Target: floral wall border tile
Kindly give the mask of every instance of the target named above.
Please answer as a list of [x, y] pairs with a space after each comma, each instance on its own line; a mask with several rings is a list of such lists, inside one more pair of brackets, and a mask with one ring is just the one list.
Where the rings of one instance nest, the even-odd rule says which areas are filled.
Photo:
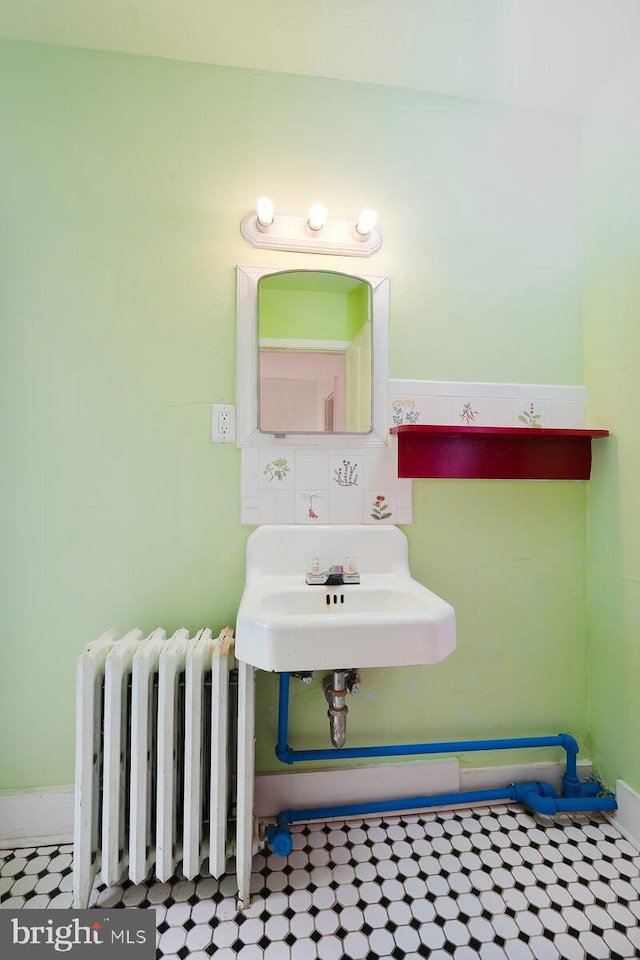
[[581, 385], [558, 385], [445, 381], [391, 380], [389, 387], [390, 418], [395, 422], [443, 425], [490, 426], [515, 426], [525, 428], [544, 425], [557, 428], [578, 429], [586, 427], [586, 388]]

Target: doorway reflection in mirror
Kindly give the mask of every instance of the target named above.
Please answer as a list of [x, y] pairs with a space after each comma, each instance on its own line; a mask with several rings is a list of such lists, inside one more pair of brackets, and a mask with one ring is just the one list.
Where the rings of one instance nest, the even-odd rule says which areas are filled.
[[369, 433], [372, 429], [372, 374], [371, 285], [360, 278], [328, 271], [295, 270], [269, 274], [258, 281], [259, 397], [258, 425], [260, 431], [278, 433]]

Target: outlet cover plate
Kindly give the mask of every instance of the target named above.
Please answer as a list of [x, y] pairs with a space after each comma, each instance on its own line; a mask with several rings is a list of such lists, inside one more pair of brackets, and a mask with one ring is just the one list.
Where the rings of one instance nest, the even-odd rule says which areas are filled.
[[236, 439], [236, 409], [234, 404], [212, 404], [212, 441], [218, 443], [235, 443]]

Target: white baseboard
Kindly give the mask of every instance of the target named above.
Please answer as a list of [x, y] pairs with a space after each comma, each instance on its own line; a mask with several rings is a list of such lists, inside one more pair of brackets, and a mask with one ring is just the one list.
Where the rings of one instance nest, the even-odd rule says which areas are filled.
[[[492, 767], [460, 769], [456, 759], [420, 761], [402, 764], [381, 764], [369, 767], [292, 773], [261, 774], [256, 777], [255, 792], [255, 811], [257, 816], [267, 818], [274, 816], [283, 809], [295, 809], [382, 800], [389, 797], [402, 798], [469, 791], [496, 789], [512, 783], [532, 780], [548, 782], [560, 789], [565, 763], [539, 763]], [[591, 761], [583, 760], [578, 763], [580, 779], [586, 779], [591, 773]]]
[[0, 791], [0, 849], [69, 843], [73, 841], [73, 803], [74, 787], [70, 785], [51, 787], [44, 787], [18, 793], [10, 791]]
[[[507, 784], [530, 781], [535, 781], [549, 783], [560, 792], [562, 784], [562, 777], [566, 768], [566, 763], [560, 762], [541, 762], [503, 766], [464, 768], [460, 770], [460, 791], [496, 789]], [[582, 759], [577, 762], [578, 775], [580, 780], [586, 780], [592, 773], [592, 762], [588, 759]]]
[[620, 831], [634, 846], [640, 850], [640, 794], [634, 790], [622, 780], [616, 780], [616, 797], [618, 805], [616, 824]]
[[459, 774], [458, 763], [454, 758], [429, 762], [415, 762], [400, 764], [383, 764], [365, 767], [291, 773], [259, 774], [255, 779], [255, 812], [258, 817], [274, 817], [280, 810], [378, 801], [391, 796], [402, 798], [433, 793], [449, 793], [459, 791]]
[[[282, 809], [324, 806], [382, 800], [390, 796], [398, 798], [500, 788], [511, 783], [532, 780], [548, 782], [559, 788], [564, 770], [564, 763], [540, 763], [492, 767], [460, 768], [455, 758], [332, 770], [259, 774], [255, 781], [255, 813], [260, 818], [274, 817]], [[35, 789], [27, 792], [0, 791], [0, 849], [73, 842], [73, 785]], [[636, 846], [640, 837], [640, 796], [620, 780], [618, 786], [618, 826]], [[591, 761], [583, 760], [578, 763], [580, 778], [584, 779], [591, 774]]]

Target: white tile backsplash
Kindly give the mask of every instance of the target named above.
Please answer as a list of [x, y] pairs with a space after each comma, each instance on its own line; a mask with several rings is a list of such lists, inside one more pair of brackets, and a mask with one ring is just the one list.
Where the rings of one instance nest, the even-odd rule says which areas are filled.
[[297, 490], [307, 491], [317, 488], [328, 489], [329, 483], [329, 455], [325, 453], [310, 453], [306, 451], [295, 450], [295, 472], [294, 485]]
[[[383, 491], [393, 493], [397, 487], [402, 489], [402, 522], [411, 523], [411, 481], [397, 478], [397, 440], [392, 436], [387, 447], [353, 451], [346, 447], [329, 450], [320, 444], [313, 448], [296, 449], [292, 447], [256, 450], [248, 447], [242, 447], [242, 522], [252, 524], [293, 522], [303, 524], [336, 523], [365, 523], [363, 489], [375, 489], [373, 496]], [[273, 462], [286, 459], [287, 470]]]
[[585, 428], [585, 403], [573, 401], [561, 401], [551, 403], [547, 402], [545, 406], [545, 426], [552, 428], [577, 429]]
[[395, 445], [392, 451], [387, 450], [382, 454], [377, 452], [362, 459], [362, 474], [361, 487], [390, 487], [397, 482], [397, 456]]
[[389, 380], [389, 395], [392, 401], [398, 398], [427, 397], [459, 397], [467, 395], [496, 398], [515, 398], [527, 395], [534, 399], [551, 399], [565, 401], [586, 402], [586, 388], [582, 385], [557, 385], [460, 381]]
[[259, 452], [258, 448], [245, 448], [242, 454], [241, 485], [241, 497], [243, 501], [247, 498], [252, 497], [256, 499], [257, 506], [259, 467]]
[[429, 397], [417, 397], [417, 407], [419, 414], [419, 423], [427, 424], [444, 425], [450, 424], [455, 415], [455, 411], [456, 403], [451, 397], [443, 397], [429, 396]]
[[[412, 480], [397, 478], [397, 440], [392, 436], [388, 447], [352, 450], [348, 446], [330, 447], [320, 441], [300, 448], [293, 443], [262, 448], [242, 447], [241, 496], [242, 522], [246, 524], [279, 523], [389, 523], [408, 524], [412, 522]], [[551, 428], [579, 429], [585, 427], [586, 389], [580, 385], [553, 385], [446, 381], [391, 380], [389, 384], [389, 424], [406, 423], [467, 426], [509, 426], [532, 429], [518, 417], [528, 418], [533, 404], [534, 423]], [[377, 495], [384, 495], [391, 517], [375, 521], [370, 514]]]
[[244, 505], [244, 501], [241, 506], [241, 524], [246, 525], [257, 525], [261, 522], [258, 507], [253, 508]]
[[294, 492], [291, 490], [260, 490], [258, 511], [260, 523], [268, 523], [272, 524], [283, 523], [295, 523]]
[[336, 486], [330, 489], [329, 498], [329, 523], [363, 523], [363, 492], [356, 487], [346, 488]]
[[[404, 478], [400, 478], [395, 482], [394, 489], [395, 487], [397, 509], [399, 514], [402, 512], [405, 516], [407, 509], [410, 513], [412, 505], [412, 483], [411, 479]], [[409, 521], [400, 521], [403, 522], [411, 522]]]

